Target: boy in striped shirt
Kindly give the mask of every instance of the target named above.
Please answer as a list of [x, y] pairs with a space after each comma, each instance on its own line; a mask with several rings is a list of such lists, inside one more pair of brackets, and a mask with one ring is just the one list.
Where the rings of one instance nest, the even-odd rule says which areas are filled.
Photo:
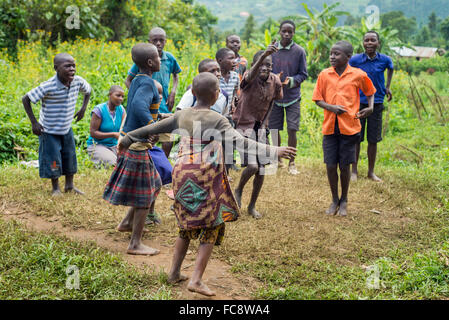
[[[74, 135], [71, 126], [72, 121], [75, 116], [77, 122], [83, 118], [90, 98], [91, 87], [82, 77], [75, 76], [76, 66], [74, 58], [66, 53], [59, 53], [54, 58], [54, 68], [57, 74], [30, 91], [22, 99], [23, 105], [32, 125], [32, 130], [39, 138], [39, 174], [41, 178], [49, 178], [52, 182], [52, 196], [62, 195], [59, 185], [59, 176], [66, 175], [64, 192], [74, 192], [78, 194], [85, 194], [74, 187], [73, 178], [77, 170], [77, 162]], [[39, 120], [37, 122], [30, 103], [36, 103], [42, 101]], [[75, 114], [76, 102], [80, 91], [84, 93], [84, 99], [81, 109]]]

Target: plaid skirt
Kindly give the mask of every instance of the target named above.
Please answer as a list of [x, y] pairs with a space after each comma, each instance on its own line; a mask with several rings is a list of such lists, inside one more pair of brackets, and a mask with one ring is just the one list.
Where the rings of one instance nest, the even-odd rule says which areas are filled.
[[126, 154], [119, 155], [116, 166], [108, 182], [104, 191], [103, 198], [104, 199], [114, 205], [121, 205], [139, 208], [149, 208], [153, 201], [156, 199], [162, 185], [160, 176], [156, 169], [152, 159], [149, 155], [148, 150], [137, 151], [133, 150], [127, 150]]

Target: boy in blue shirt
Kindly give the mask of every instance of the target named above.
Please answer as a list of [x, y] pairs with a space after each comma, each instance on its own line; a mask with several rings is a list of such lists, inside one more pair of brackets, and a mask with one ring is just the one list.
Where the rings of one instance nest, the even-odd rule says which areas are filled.
[[[374, 111], [370, 116], [361, 120], [361, 124], [362, 128], [360, 141], [364, 140], [365, 130], [367, 126], [367, 135], [368, 147], [367, 151], [368, 159], [368, 178], [377, 182], [383, 181], [375, 175], [374, 170], [377, 152], [377, 143], [382, 140], [382, 113], [384, 109], [383, 101], [386, 94], [387, 101], [391, 101], [392, 97], [390, 86], [394, 69], [392, 60], [389, 56], [376, 52], [380, 45], [379, 34], [374, 31], [369, 31], [364, 35], [363, 44], [365, 49], [364, 53], [355, 55], [350, 59], [349, 64], [353, 67], [359, 68], [366, 72], [373, 83], [376, 89], [374, 104]], [[358, 176], [358, 170], [357, 165], [360, 152], [360, 142], [356, 146], [356, 162], [353, 163], [352, 168], [351, 180], [356, 181]], [[360, 110], [368, 107], [366, 96], [361, 92], [360, 97]], [[387, 69], [387, 82], [385, 87], [384, 71]]]
[[[163, 88], [163, 98], [160, 105], [159, 113], [164, 114], [171, 113], [174, 105], [177, 88], [178, 86], [179, 78], [178, 74], [182, 71], [175, 57], [169, 52], [163, 50], [166, 43], [166, 33], [161, 27], [155, 27], [149, 33], [149, 42], [156, 46], [161, 62], [161, 66], [159, 71], [153, 73], [152, 78], [160, 83]], [[170, 140], [169, 135], [161, 135], [159, 140], [162, 144], [162, 148], [168, 158], [173, 144]], [[139, 70], [135, 63], [128, 72], [128, 75], [125, 84], [129, 88], [132, 81], [138, 72]], [[169, 90], [170, 78], [173, 74], [173, 86], [169, 94]]]
[[[74, 58], [66, 53], [59, 53], [54, 58], [54, 68], [57, 74], [30, 91], [22, 99], [23, 105], [32, 125], [32, 132], [39, 137], [39, 174], [41, 178], [49, 178], [52, 182], [52, 195], [57, 196], [62, 194], [59, 185], [59, 176], [66, 175], [64, 192], [74, 192], [78, 194], [84, 193], [74, 187], [73, 180], [74, 175], [77, 171], [77, 162], [74, 135], [71, 126], [72, 121], [75, 116], [77, 122], [83, 118], [90, 98], [91, 86], [82, 78], [75, 75], [76, 67]], [[30, 103], [36, 103], [42, 101], [39, 122], [36, 120]], [[75, 108], [78, 95], [80, 91], [84, 93], [83, 105], [75, 115]]]

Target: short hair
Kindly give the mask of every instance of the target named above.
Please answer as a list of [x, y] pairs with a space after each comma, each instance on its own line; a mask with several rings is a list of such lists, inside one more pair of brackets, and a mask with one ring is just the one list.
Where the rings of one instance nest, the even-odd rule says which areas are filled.
[[192, 86], [192, 90], [197, 98], [198, 99], [212, 99], [216, 93], [216, 89], [219, 88], [219, 82], [217, 77], [211, 73], [203, 72], [198, 75], [193, 79]]
[[347, 41], [343, 40], [341, 41], [336, 42], [333, 46], [337, 46], [341, 48], [347, 55], [352, 55], [353, 53], [353, 48], [352, 44]]
[[124, 93], [124, 89], [119, 85], [112, 85], [109, 90], [109, 95], [113, 93], [114, 92], [119, 91], [123, 91]]
[[367, 34], [372, 33], [370, 34], [375, 34], [377, 38], [378, 41], [380, 41], [380, 37], [378, 33], [379, 32], [377, 32], [373, 30], [368, 30], [370, 31], [365, 32], [364, 36]]
[[281, 22], [279, 27], [279, 31], [281, 29], [284, 24], [291, 24], [293, 27], [294, 31], [296, 30], [296, 26], [294, 22], [291, 20], [285, 20]]
[[205, 67], [208, 63], [215, 62], [217, 62], [213, 59], [205, 58], [207, 59], [203, 59], [199, 64], [198, 67], [198, 71], [199, 73], [204, 72]]
[[64, 61], [72, 59], [73, 61], [74, 59], [70, 54], [66, 53], [58, 53], [60, 54], [56, 54], [53, 60], [54, 65], [57, 66]]
[[265, 51], [266, 50], [259, 50], [258, 53], [257, 51], [253, 57], [252, 65], [254, 65], [259, 59]]
[[231, 34], [227, 36], [226, 37], [226, 42], [228, 42], [230, 37], [233, 37], [234, 36], [239, 38], [240, 40], [240, 36], [239, 36], [235, 34]]
[[155, 27], [151, 29], [148, 35], [148, 39], [149, 37], [150, 39], [151, 35], [156, 34], [163, 34], [166, 38], [166, 33], [164, 29], [160, 27]]
[[132, 57], [133, 62], [140, 68], [138, 69], [142, 69], [146, 68], [146, 63], [148, 59], [154, 59], [155, 55], [159, 55], [158, 54], [157, 48], [152, 44], [148, 43], [139, 43], [135, 45], [134, 45], [131, 51]]
[[215, 57], [217, 61], [224, 58], [225, 56], [228, 52], [232, 52], [233, 54], [233, 51], [231, 49], [227, 48], [222, 48], [220, 49], [216, 52], [216, 53]]

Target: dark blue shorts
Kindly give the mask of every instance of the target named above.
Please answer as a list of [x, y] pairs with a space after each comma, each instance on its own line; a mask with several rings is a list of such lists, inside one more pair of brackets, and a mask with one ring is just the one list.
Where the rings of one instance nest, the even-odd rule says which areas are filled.
[[75, 143], [74, 137], [72, 128], [66, 135], [55, 135], [46, 133], [42, 133], [39, 137], [39, 174], [41, 178], [58, 178], [62, 175], [74, 175], [77, 171], [77, 163]]
[[[361, 119], [360, 120], [362, 128], [361, 131], [361, 137], [360, 141], [364, 141], [365, 133], [365, 127], [366, 129], [367, 141], [370, 143], [379, 143], [382, 139], [382, 114], [385, 106], [381, 103], [375, 103], [374, 106], [373, 113], [369, 117]], [[360, 110], [367, 108], [369, 106], [366, 104], [360, 104]]]
[[356, 149], [356, 145], [360, 140], [360, 133], [353, 135], [344, 135], [337, 133], [339, 134], [325, 135], [323, 137], [323, 149], [324, 163], [330, 165], [334, 165], [338, 164], [343, 165], [348, 165], [355, 162], [356, 158], [355, 149]]

